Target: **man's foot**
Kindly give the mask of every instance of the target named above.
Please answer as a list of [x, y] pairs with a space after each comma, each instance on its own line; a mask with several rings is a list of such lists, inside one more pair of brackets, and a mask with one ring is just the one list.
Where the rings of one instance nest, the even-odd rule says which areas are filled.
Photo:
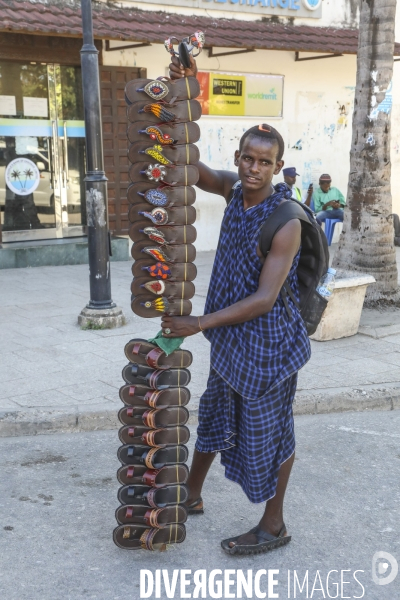
[[241, 554], [252, 555], [266, 552], [284, 545], [290, 542], [291, 538], [287, 533], [284, 523], [279, 532], [275, 535], [274, 535], [263, 530], [258, 525], [245, 534], [224, 540], [221, 543], [221, 547], [229, 554]]
[[204, 514], [204, 510], [202, 497], [201, 496], [194, 501], [188, 500], [185, 506], [188, 512], [188, 515], [197, 515]]

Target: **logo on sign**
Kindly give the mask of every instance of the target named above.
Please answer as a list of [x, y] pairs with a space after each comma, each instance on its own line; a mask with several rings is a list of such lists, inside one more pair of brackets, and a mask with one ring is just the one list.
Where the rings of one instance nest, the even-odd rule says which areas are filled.
[[303, 3], [305, 7], [309, 10], [313, 11], [318, 9], [321, 5], [322, 4], [322, 0], [303, 0]]
[[230, 79], [213, 79], [213, 94], [216, 95], [242, 96], [243, 82], [240, 80]]
[[29, 195], [35, 191], [39, 185], [40, 181], [40, 173], [35, 163], [29, 159], [23, 158], [18, 158], [11, 161], [6, 168], [5, 179], [6, 184], [11, 191], [18, 195], [23, 196]]

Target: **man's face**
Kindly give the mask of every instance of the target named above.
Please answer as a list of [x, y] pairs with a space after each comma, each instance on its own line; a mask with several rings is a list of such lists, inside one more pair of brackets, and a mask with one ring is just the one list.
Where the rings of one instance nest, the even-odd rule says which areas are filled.
[[235, 151], [235, 163], [238, 167], [238, 172], [242, 185], [243, 191], [254, 191], [264, 189], [268, 190], [272, 180], [273, 176], [278, 174], [282, 168], [284, 164], [283, 160], [277, 160], [277, 155], [279, 148], [277, 143], [255, 136], [248, 136], [245, 140], [241, 151]]
[[291, 186], [295, 185], [296, 181], [296, 176], [292, 176], [284, 175], [284, 179], [285, 183], [286, 183], [290, 186]]
[[319, 182], [321, 190], [325, 193], [327, 193], [329, 190], [331, 186], [331, 182], [329, 181], [321, 181]]

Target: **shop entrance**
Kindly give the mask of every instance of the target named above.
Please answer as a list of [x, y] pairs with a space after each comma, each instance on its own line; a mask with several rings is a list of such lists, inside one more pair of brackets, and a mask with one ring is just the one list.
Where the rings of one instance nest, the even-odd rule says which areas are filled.
[[80, 67], [38, 62], [15, 62], [0, 60], [0, 205], [3, 242], [70, 237], [83, 235], [86, 223], [84, 178], [85, 174], [85, 138], [81, 76]]

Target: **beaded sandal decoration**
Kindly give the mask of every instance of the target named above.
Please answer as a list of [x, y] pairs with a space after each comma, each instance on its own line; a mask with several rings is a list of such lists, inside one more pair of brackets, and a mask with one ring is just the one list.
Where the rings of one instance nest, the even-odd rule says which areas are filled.
[[149, 212], [143, 211], [139, 211], [138, 214], [143, 216], [151, 220], [154, 224], [159, 225], [164, 225], [168, 223], [168, 219], [169, 219], [167, 211], [163, 208], [156, 208]]
[[156, 126], [148, 126], [147, 128], [139, 131], [139, 133], [146, 133], [152, 140], [157, 141], [163, 145], [171, 145], [175, 143], [175, 139], [174, 141], [169, 134], [163, 134], [161, 130]]

